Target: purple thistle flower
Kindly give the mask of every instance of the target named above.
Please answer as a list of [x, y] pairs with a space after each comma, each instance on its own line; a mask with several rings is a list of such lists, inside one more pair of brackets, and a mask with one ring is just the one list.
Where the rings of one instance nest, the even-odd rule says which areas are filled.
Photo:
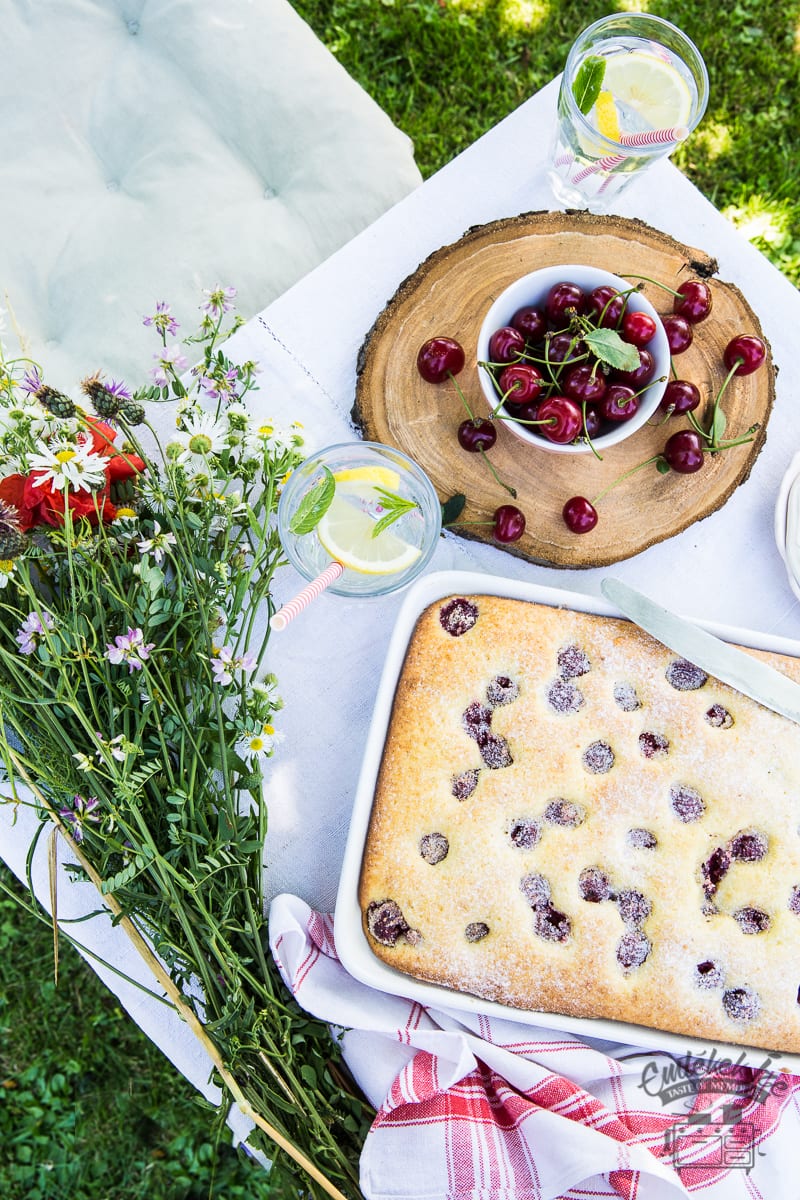
[[25, 618], [16, 635], [16, 639], [19, 644], [20, 653], [27, 655], [34, 653], [39, 643], [39, 638], [43, 636], [46, 630], [51, 630], [55, 627], [53, 617], [47, 611], [43, 611], [41, 617], [35, 612], [31, 613]]
[[20, 386], [28, 395], [35, 394], [42, 386], [42, 380], [38, 368], [34, 366], [32, 369], [26, 372], [21, 382]]
[[99, 823], [100, 815], [96, 811], [100, 804], [99, 800], [95, 795], [85, 798], [79, 794], [74, 794], [70, 807], [65, 807], [59, 810], [59, 815], [66, 825], [70, 827], [69, 831], [71, 836], [76, 843], [81, 843], [84, 838], [83, 827], [86, 822]]
[[156, 312], [152, 315], [148, 315], [143, 318], [143, 324], [146, 326], [155, 326], [160, 332], [169, 334], [174, 336], [180, 325], [171, 313], [169, 304], [165, 301], [158, 301], [156, 304]]
[[143, 630], [129, 627], [126, 635], [117, 635], [113, 644], [106, 644], [106, 657], [111, 663], [116, 664], [128, 663], [129, 673], [142, 669], [145, 661], [149, 658], [151, 650], [155, 647], [155, 643], [144, 644]]
[[121, 401], [127, 401], [132, 399], [132, 391], [127, 387], [123, 381], [112, 380], [103, 385], [108, 393]]

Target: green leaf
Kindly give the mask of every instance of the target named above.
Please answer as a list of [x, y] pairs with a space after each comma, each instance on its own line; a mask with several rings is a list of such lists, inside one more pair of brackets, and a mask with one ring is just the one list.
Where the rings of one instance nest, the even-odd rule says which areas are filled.
[[716, 447], [724, 436], [727, 423], [726, 416], [721, 407], [717, 406], [714, 411], [709, 432], [710, 443], [712, 447]]
[[418, 506], [416, 502], [402, 497], [381, 487], [376, 487], [375, 489], [385, 510], [384, 514], [376, 521], [371, 536], [376, 537], [395, 521], [405, 514]]
[[289, 523], [289, 528], [292, 533], [299, 536], [311, 532], [329, 508], [335, 492], [335, 481], [332, 473], [327, 467], [323, 467], [321, 477], [309, 490], [303, 498]]
[[618, 332], [612, 329], [601, 328], [587, 333], [583, 336], [583, 340], [592, 353], [602, 362], [617, 370], [632, 371], [639, 366], [641, 361], [638, 347], [624, 341]]
[[606, 67], [605, 60], [595, 55], [590, 55], [582, 62], [572, 86], [573, 94], [577, 105], [581, 113], [586, 114], [590, 111], [597, 99], [602, 88]]
[[466, 502], [466, 495], [458, 493], [448, 498], [442, 505], [442, 525], [447, 526], [457, 521], [464, 509]]
[[659, 473], [663, 475], [669, 473], [671, 469], [668, 462], [664, 458], [659, 458], [656, 463], [656, 468]]

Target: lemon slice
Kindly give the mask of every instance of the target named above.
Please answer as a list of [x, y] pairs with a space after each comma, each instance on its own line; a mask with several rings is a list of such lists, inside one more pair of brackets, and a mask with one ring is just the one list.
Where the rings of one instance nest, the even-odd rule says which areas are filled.
[[400, 484], [400, 477], [398, 472], [391, 468], [378, 465], [365, 465], [360, 467], [346, 468], [334, 473], [334, 480], [338, 483], [347, 483], [352, 482], [365, 483], [391, 491], [397, 491]]
[[618, 141], [620, 136], [620, 129], [614, 97], [609, 91], [601, 91], [596, 102], [596, 122], [598, 131], [605, 137], [611, 140]]
[[607, 58], [604, 88], [611, 92], [617, 102], [634, 110], [653, 129], [663, 129], [686, 124], [691, 116], [692, 97], [687, 83], [671, 64], [656, 56], [642, 51], [630, 51]]
[[336, 495], [317, 527], [318, 540], [330, 556], [352, 570], [365, 574], [384, 575], [398, 573], [406, 569], [418, 559], [421, 553], [420, 549], [403, 540], [387, 528], [373, 538], [375, 523], [365, 512]]

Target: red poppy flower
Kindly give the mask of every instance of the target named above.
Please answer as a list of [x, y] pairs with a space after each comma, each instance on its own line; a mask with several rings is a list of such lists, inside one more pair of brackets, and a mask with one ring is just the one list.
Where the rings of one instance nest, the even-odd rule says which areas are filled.
[[[111, 483], [131, 478], [145, 469], [145, 462], [137, 455], [116, 453], [112, 444], [118, 433], [113, 428], [92, 418], [87, 418], [88, 431], [94, 452], [106, 459], [105, 468], [106, 481], [102, 488], [94, 491], [66, 491], [67, 508], [73, 518], [86, 518], [92, 525], [113, 520], [116, 516], [116, 508], [109, 498]], [[45, 472], [38, 470], [27, 475], [13, 474], [0, 481], [0, 499], [12, 505], [18, 510], [21, 530], [27, 531], [39, 525], [58, 527], [65, 523], [65, 490], [53, 486], [52, 480], [44, 479]]]

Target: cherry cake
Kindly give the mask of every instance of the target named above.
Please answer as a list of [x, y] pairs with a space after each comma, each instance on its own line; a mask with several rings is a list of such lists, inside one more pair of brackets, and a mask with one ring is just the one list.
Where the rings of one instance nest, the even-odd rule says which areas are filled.
[[[396, 691], [363, 858], [359, 895], [366, 935], [375, 954], [402, 973], [516, 1008], [622, 1020], [693, 1036], [787, 1051], [800, 1051], [800, 728], [716, 680], [625, 621], [493, 596], [451, 596], [428, 607], [416, 623]], [[800, 660], [758, 651], [749, 652], [800, 681]]]

